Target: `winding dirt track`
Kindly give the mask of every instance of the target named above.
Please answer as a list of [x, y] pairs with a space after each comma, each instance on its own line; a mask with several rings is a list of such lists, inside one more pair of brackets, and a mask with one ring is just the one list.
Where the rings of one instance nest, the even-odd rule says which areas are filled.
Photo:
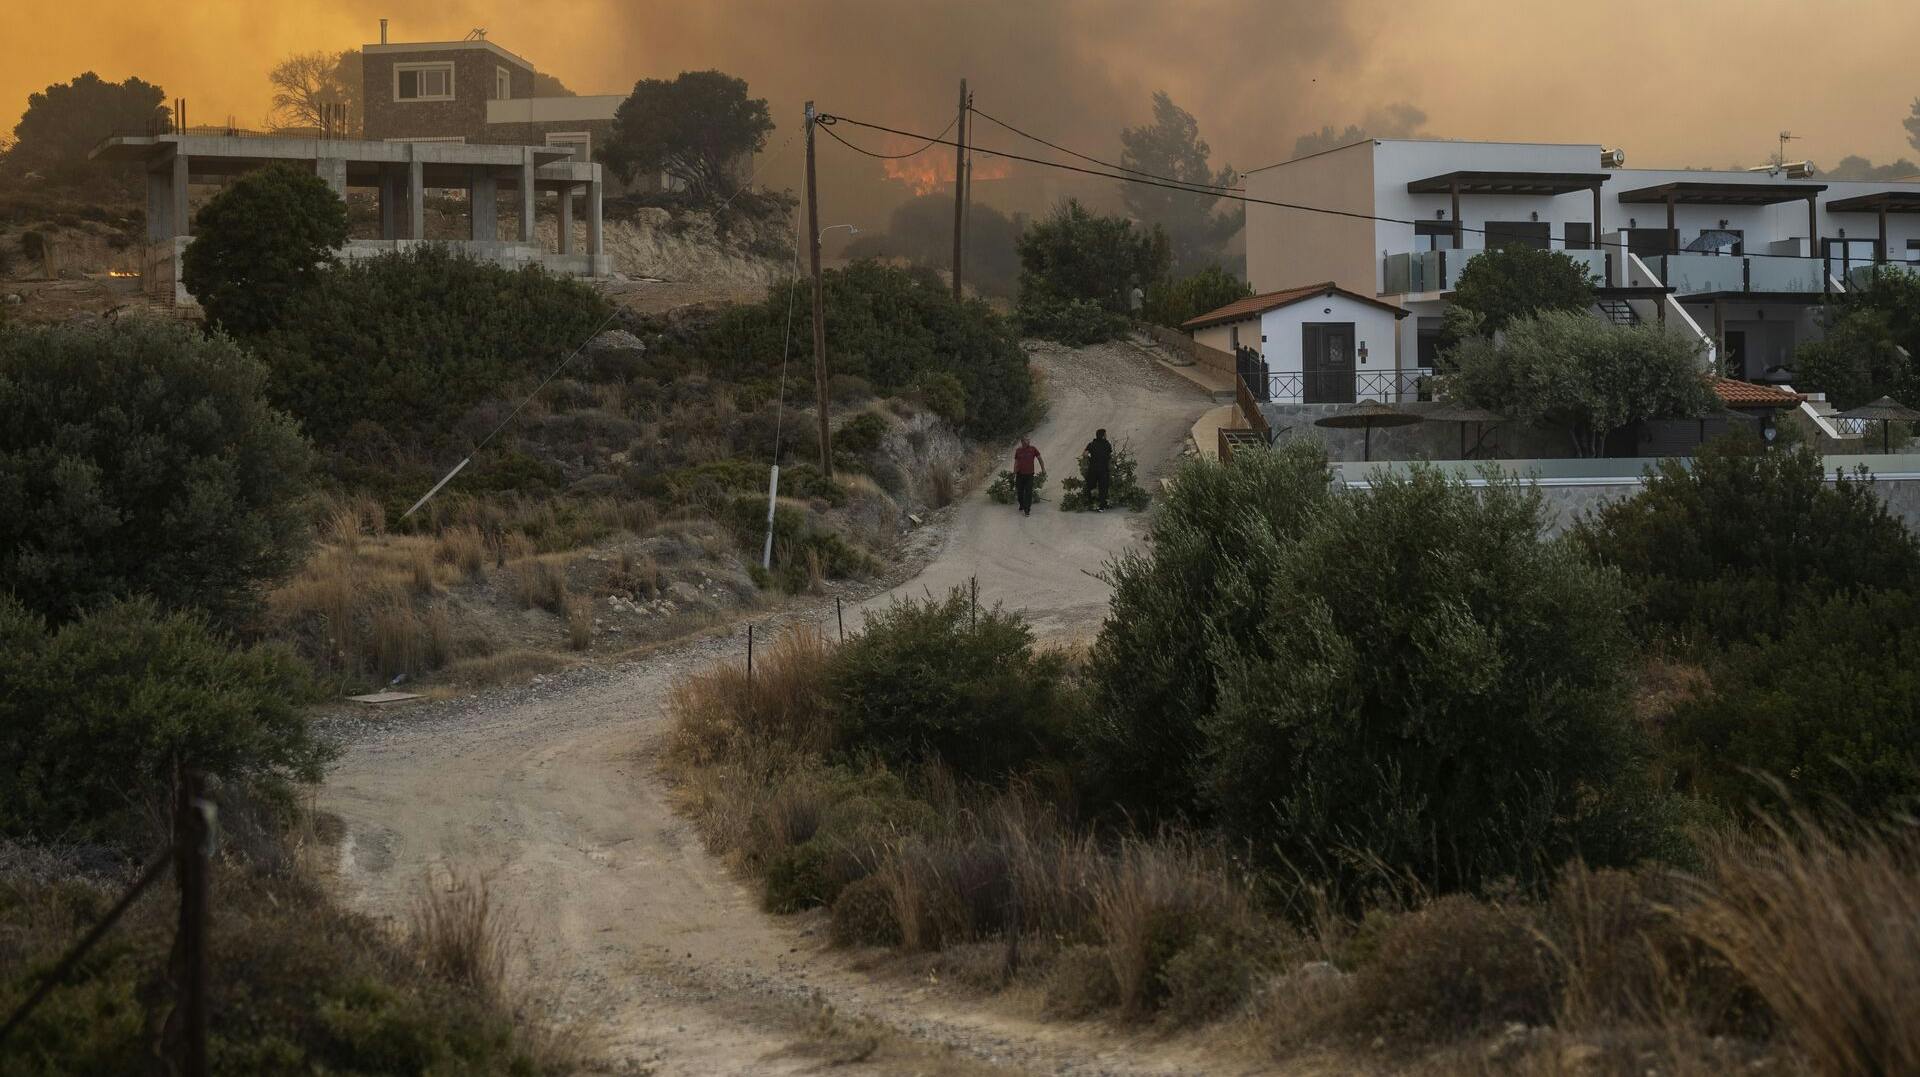
[[[338, 878], [349, 900], [370, 912], [402, 918], [420, 886], [453, 873], [479, 873], [514, 920], [518, 972], [527, 994], [558, 1016], [595, 1029], [594, 1044], [637, 1073], [710, 1074], [804, 1072], [829, 1063], [854, 1072], [1217, 1073], [1217, 1066], [1164, 1043], [1095, 1026], [1040, 1023], [930, 984], [860, 973], [819, 939], [818, 917], [777, 920], [759, 912], [753, 894], [707, 855], [654, 772], [650, 756], [663, 732], [665, 693], [676, 675], [722, 660], [739, 661], [743, 641], [736, 635], [697, 640], [614, 670], [577, 671], [522, 689], [401, 712], [357, 725], [319, 800], [345, 823]], [[983, 601], [1025, 610], [1043, 637], [1090, 634], [1104, 612], [1108, 588], [1091, 574], [1137, 538], [1139, 521], [1128, 513], [1066, 515], [1047, 502], [1026, 519], [976, 493], [954, 510], [944, 546], [904, 589], [942, 591], [977, 576]], [[1058, 484], [1097, 425], [1136, 452], [1149, 485], [1178, 450], [1192, 422], [1212, 401], [1123, 344], [1076, 351], [1045, 349], [1034, 356], [1049, 377], [1051, 414], [1035, 435]], [[760, 630], [824, 615], [817, 602], [762, 618]], [[852, 612], [887, 601], [898, 589], [870, 597]]]

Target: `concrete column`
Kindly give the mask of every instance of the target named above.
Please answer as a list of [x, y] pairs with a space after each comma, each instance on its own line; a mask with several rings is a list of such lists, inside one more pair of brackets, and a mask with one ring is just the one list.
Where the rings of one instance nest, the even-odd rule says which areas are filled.
[[347, 184], [346, 179], [347, 171], [345, 158], [320, 158], [315, 161], [315, 173], [344, 201], [346, 197]]
[[392, 167], [380, 166], [378, 195], [379, 217], [379, 237], [384, 240], [398, 239], [400, 232], [400, 202], [398, 178]]
[[422, 161], [415, 159], [408, 163], [407, 181], [409, 216], [408, 227], [410, 239], [417, 240], [424, 240], [424, 166]]
[[146, 173], [147, 183], [147, 235], [149, 242], [157, 243], [170, 240], [172, 236], [172, 206], [169, 189], [171, 176], [168, 171], [150, 170]]
[[187, 154], [176, 153], [172, 160], [170, 190], [171, 212], [170, 216], [172, 236], [186, 236], [191, 234], [191, 223], [188, 200], [190, 181], [190, 163]]
[[534, 163], [531, 148], [524, 151], [520, 174], [520, 195], [519, 200], [520, 210], [518, 238], [521, 243], [531, 243], [534, 238], [534, 218], [535, 200], [534, 177]]
[[558, 254], [569, 255], [573, 253], [573, 202], [575, 191], [574, 185], [568, 184], [561, 189], [559, 196], [558, 225]]
[[602, 197], [603, 186], [602, 181], [595, 179], [587, 185], [588, 243], [588, 253], [596, 259], [604, 255], [603, 236]]
[[485, 167], [477, 166], [472, 170], [470, 184], [471, 239], [477, 241], [498, 241], [497, 206], [497, 182], [492, 172]]

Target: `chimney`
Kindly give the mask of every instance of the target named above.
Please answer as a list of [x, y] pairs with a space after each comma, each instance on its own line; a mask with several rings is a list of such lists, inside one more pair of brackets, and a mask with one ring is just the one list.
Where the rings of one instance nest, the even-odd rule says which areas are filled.
[[388, 43], [388, 19], [380, 18], [380, 44], [384, 45]]

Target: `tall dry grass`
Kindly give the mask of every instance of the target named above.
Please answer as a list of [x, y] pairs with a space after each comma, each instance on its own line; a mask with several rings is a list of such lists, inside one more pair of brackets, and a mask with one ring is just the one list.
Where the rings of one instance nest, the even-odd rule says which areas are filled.
[[744, 657], [679, 678], [671, 689], [669, 705], [673, 726], [669, 743], [671, 756], [684, 766], [703, 767], [764, 757], [771, 751], [793, 755], [819, 755], [832, 745], [833, 732], [825, 698], [831, 649], [823, 634], [812, 628], [791, 630], [757, 653], [750, 684]]
[[414, 901], [410, 916], [410, 937], [425, 968], [436, 977], [492, 1000], [504, 997], [511, 926], [505, 916], [493, 906], [486, 881], [475, 876], [455, 877], [443, 885], [425, 885]]
[[1880, 827], [1857, 824], [1832, 827], [1799, 816], [1768, 824], [1760, 834], [1723, 838], [1709, 849], [1709, 869], [1693, 888], [1679, 915], [1686, 928], [1721, 955], [1760, 997], [1817, 1073], [1871, 1075], [1920, 1073], [1920, 831], [1910, 819]]

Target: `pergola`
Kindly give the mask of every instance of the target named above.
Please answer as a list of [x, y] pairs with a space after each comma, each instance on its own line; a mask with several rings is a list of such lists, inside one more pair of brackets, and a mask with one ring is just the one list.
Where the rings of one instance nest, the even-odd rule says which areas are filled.
[[1407, 185], [1408, 194], [1450, 194], [1454, 249], [1462, 247], [1464, 229], [1460, 204], [1461, 195], [1553, 196], [1589, 189], [1593, 197], [1593, 242], [1598, 243], [1602, 234], [1601, 185], [1613, 177], [1607, 173], [1549, 172], [1533, 171], [1483, 171], [1467, 170], [1446, 173], [1411, 181]]
[[1920, 213], [1920, 191], [1907, 189], [1876, 192], [1827, 202], [1828, 212], [1870, 212], [1878, 214], [1878, 256], [1881, 261], [1892, 260], [1888, 248], [1888, 214], [1893, 213]]
[[1617, 198], [1623, 204], [1665, 204], [1669, 246], [1677, 234], [1676, 205], [1768, 206], [1804, 199], [1807, 205], [1811, 255], [1818, 255], [1817, 196], [1828, 188], [1825, 184], [1760, 182], [1744, 183], [1717, 181], [1675, 181], [1623, 192]]

